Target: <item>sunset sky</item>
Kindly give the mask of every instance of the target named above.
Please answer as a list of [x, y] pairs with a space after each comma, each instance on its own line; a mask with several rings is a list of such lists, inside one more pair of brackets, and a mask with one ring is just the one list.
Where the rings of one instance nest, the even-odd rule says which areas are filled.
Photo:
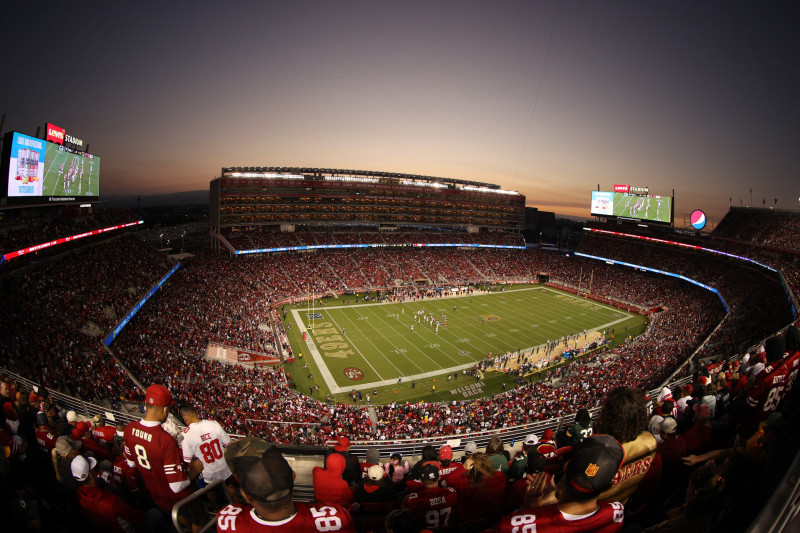
[[732, 204], [752, 204], [800, 209], [800, 8], [797, 2], [532, 2], [265, 2], [9, 2], [2, 8], [0, 60], [5, 72], [0, 87], [0, 112], [7, 115], [3, 130], [32, 134], [47, 121], [90, 143], [90, 151], [102, 157], [101, 195], [150, 194], [206, 189], [224, 166], [303, 166], [401, 172], [491, 182], [526, 194], [528, 206], [588, 218], [591, 189], [611, 190], [615, 183], [650, 187], [651, 194], [676, 195], [676, 227], [695, 209], [704, 209], [715, 226]]

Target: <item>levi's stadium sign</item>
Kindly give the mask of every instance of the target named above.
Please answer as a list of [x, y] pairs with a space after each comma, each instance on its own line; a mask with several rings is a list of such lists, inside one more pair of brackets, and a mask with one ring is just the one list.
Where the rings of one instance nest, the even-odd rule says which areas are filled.
[[65, 129], [59, 127], [49, 123], [47, 123], [46, 126], [47, 133], [46, 140], [62, 145], [64, 141], [65, 135]]

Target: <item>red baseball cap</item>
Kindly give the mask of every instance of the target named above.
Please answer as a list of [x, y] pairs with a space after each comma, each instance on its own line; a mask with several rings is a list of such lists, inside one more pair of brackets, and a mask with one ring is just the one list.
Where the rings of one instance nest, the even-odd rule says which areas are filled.
[[444, 445], [440, 448], [438, 456], [440, 460], [452, 460], [453, 454], [452, 447], [449, 445]]
[[350, 446], [350, 439], [345, 436], [339, 436], [336, 444], [334, 450], [339, 452], [343, 452], [348, 450]]
[[161, 385], [150, 385], [146, 390], [146, 404], [154, 406], [168, 406], [171, 401], [171, 395], [168, 389]]
[[554, 435], [554, 433], [552, 429], [548, 428], [543, 432], [543, 440], [552, 440]]

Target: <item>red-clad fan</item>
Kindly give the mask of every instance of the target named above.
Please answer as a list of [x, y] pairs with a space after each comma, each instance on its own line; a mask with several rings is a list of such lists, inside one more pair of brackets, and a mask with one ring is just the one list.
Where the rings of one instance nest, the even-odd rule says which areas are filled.
[[450, 484], [449, 480], [454, 477], [458, 477], [462, 475], [464, 468], [463, 464], [459, 462], [453, 462], [453, 453], [451, 445], [443, 445], [439, 451], [440, 471], [439, 469], [441, 482], [449, 486]]
[[770, 414], [776, 410], [786, 391], [787, 381], [787, 372], [788, 368], [783, 365], [783, 359], [785, 351], [785, 341], [783, 337], [775, 336], [766, 340], [764, 348], [767, 362], [763, 370], [755, 376], [753, 385], [746, 400], [747, 408], [745, 419], [740, 431], [743, 436], [749, 437], [756, 431], [759, 423], [767, 418]]
[[[295, 474], [285, 459], [275, 447], [271, 447], [258, 456], [244, 455], [233, 458], [229, 465], [239, 481], [242, 495], [249, 505], [228, 505], [217, 514], [217, 532], [253, 533], [258, 532], [290, 533], [299, 532], [355, 532], [352, 519], [347, 511], [338, 505], [311, 504], [291, 501]], [[330, 457], [339, 456], [344, 463], [344, 458], [338, 454], [334, 454]], [[234, 443], [228, 449], [235, 451]]]
[[98, 462], [93, 458], [87, 458], [79, 455], [71, 461], [71, 472], [73, 477], [79, 484], [76, 491], [77, 500], [82, 512], [90, 524], [99, 531], [104, 531], [124, 533], [142, 525], [145, 519], [145, 514], [141, 511], [133, 508], [117, 496], [110, 492], [103, 489], [97, 485], [93, 470]]
[[[145, 410], [145, 417], [141, 420], [129, 423], [124, 430], [124, 455], [129, 466], [137, 468], [154, 502], [166, 512], [171, 513], [174, 504], [191, 494], [189, 487], [190, 482], [186, 474], [182, 469], [182, 455], [177, 443], [162, 427], [168, 416], [171, 399], [171, 393], [163, 385], [152, 385], [146, 389]], [[196, 516], [189, 510], [185, 519], [197, 525], [203, 525], [204, 519], [200, 516]]]
[[[623, 462], [624, 454], [622, 447], [614, 438], [607, 435], [594, 435], [583, 440], [574, 450], [564, 469], [564, 475], [555, 487], [557, 503], [536, 507], [533, 499], [534, 507], [520, 510], [504, 517], [493, 531], [500, 533], [507, 533], [525, 531], [543, 531], [563, 533], [572, 532], [595, 532], [608, 533], [621, 530], [624, 516], [624, 507], [620, 502], [598, 501], [598, 496], [611, 485], [613, 479]], [[547, 473], [536, 474], [531, 490], [533, 494], [541, 494], [544, 490]]]
[[451, 487], [442, 487], [438, 486], [440, 474], [436, 465], [429, 463], [421, 467], [421, 480], [424, 486], [422, 490], [408, 494], [401, 504], [401, 508], [410, 510], [417, 521], [434, 531], [446, 529], [452, 525], [454, 520], [453, 516], [458, 500], [458, 493]]
[[72, 433], [73, 440], [80, 441], [82, 444], [82, 450], [90, 452], [99, 460], [111, 460], [112, 456], [108, 447], [101, 444], [93, 439], [90, 432], [90, 426], [88, 422], [81, 421], [77, 423], [75, 428]]
[[448, 484], [458, 492], [457, 519], [461, 522], [477, 522], [482, 525], [485, 521], [488, 527], [491, 520], [502, 512], [502, 505], [506, 487], [506, 477], [495, 469], [487, 456], [482, 453], [474, 453], [464, 463], [464, 469], [460, 476], [453, 477]]
[[58, 436], [53, 432], [52, 432], [48, 422], [46, 414], [40, 412], [36, 414], [37, 428], [35, 432], [37, 442], [41, 450], [50, 455], [55, 446]]
[[105, 417], [101, 414], [97, 414], [92, 418], [91, 437], [97, 442], [109, 448], [113, 445], [114, 439], [116, 435], [116, 428], [113, 426], [105, 425]]
[[342, 454], [336, 453], [332, 453], [326, 459], [325, 468], [315, 467], [312, 470], [312, 476], [314, 488], [315, 499], [320, 502], [328, 504], [342, 504], [349, 505], [353, 500], [353, 493], [348, 483], [342, 477], [346, 464], [346, 459]]
[[379, 448], [375, 447], [371, 447], [367, 449], [366, 454], [365, 461], [359, 463], [362, 478], [367, 477], [370, 467], [375, 466], [381, 466], [380, 461], [380, 452]]

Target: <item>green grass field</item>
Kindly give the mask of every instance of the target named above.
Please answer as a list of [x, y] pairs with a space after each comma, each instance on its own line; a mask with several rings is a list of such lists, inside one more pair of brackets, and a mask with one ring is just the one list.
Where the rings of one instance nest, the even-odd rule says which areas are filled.
[[89, 158], [83, 155], [60, 150], [58, 145], [48, 143], [45, 160], [47, 164], [44, 170], [43, 195], [48, 196], [99, 196], [99, 184], [100, 162], [100, 157]]
[[668, 198], [658, 198], [618, 194], [614, 203], [613, 210], [615, 216], [628, 217], [658, 221], [668, 223], [670, 222], [671, 215]]
[[[323, 399], [330, 392], [337, 401], [349, 401], [348, 394], [353, 389], [371, 393], [378, 388], [380, 403], [410, 399], [453, 399], [452, 389], [467, 386], [464, 379], [457, 379], [454, 375], [492, 354], [531, 350], [553, 340], [583, 331], [615, 330], [618, 341], [628, 334], [636, 336], [645, 328], [642, 317], [543, 286], [526, 286], [496, 292], [401, 303], [344, 303], [342, 297], [315, 308], [301, 303], [287, 311], [288, 334], [297, 360], [289, 369], [302, 393], [315, 383], [321, 387], [314, 395]], [[500, 372], [486, 372], [486, 380], [473, 395], [489, 394], [501, 389], [502, 381], [513, 381]], [[446, 316], [447, 328], [434, 326], [415, 318], [420, 309], [426, 317], [431, 313], [443, 323]], [[570, 341], [570, 346], [584, 347], [582, 335], [578, 341]], [[301, 369], [303, 364], [309, 364], [308, 370]]]

